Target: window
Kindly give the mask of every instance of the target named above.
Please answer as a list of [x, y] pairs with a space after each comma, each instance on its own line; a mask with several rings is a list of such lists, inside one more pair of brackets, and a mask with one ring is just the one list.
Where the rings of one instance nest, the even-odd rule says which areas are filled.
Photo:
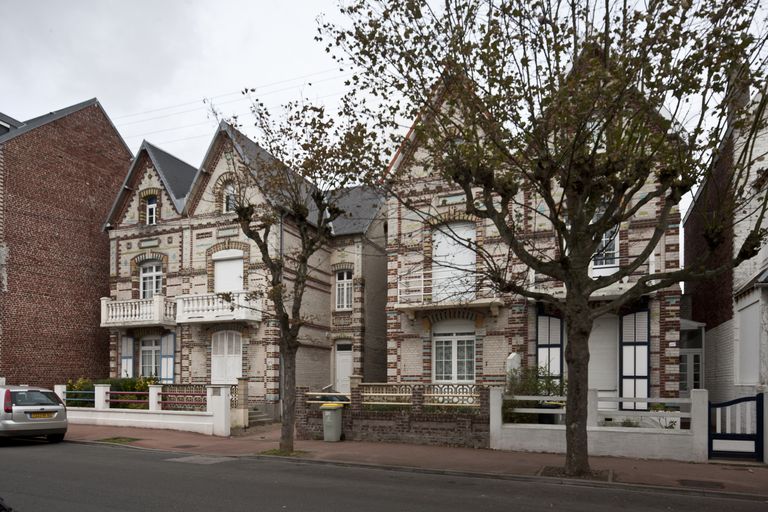
[[[636, 313], [629, 314], [622, 317], [620, 365], [621, 371], [621, 396], [632, 398], [647, 398], [649, 389], [649, 315], [647, 311], [641, 311]], [[621, 404], [621, 409], [638, 410], [647, 409], [647, 402], [626, 402]]]
[[618, 254], [616, 241], [618, 230], [616, 226], [604, 233], [600, 243], [593, 259], [593, 263], [595, 267], [611, 267], [617, 265], [617, 258]]
[[223, 191], [223, 198], [222, 204], [224, 213], [234, 212], [236, 207], [236, 197], [235, 188], [232, 183], [229, 183], [224, 186]]
[[353, 301], [352, 297], [353, 285], [352, 270], [344, 270], [336, 273], [336, 310], [351, 310]]
[[214, 267], [214, 293], [238, 292], [244, 290], [244, 251], [237, 249], [228, 249], [217, 252], [212, 256]]
[[141, 376], [148, 377], [160, 377], [161, 367], [160, 369], [161, 357], [161, 344], [159, 339], [145, 339], [141, 341], [140, 351], [141, 365]]
[[143, 299], [149, 299], [162, 293], [162, 266], [160, 262], [152, 262], [141, 265], [140, 269], [140, 297]]
[[432, 233], [432, 302], [452, 302], [471, 301], [475, 299], [476, 278], [475, 274], [476, 262], [476, 253], [474, 249], [476, 225], [470, 223], [454, 223], [441, 226]]
[[153, 195], [147, 197], [145, 201], [146, 205], [146, 214], [145, 218], [146, 222], [146, 225], [156, 225], [157, 221], [157, 197]]
[[437, 324], [433, 332], [433, 381], [438, 382], [474, 382], [475, 376], [475, 335], [473, 322], [461, 320], [449, 320]]
[[537, 364], [543, 371], [544, 377], [559, 381], [562, 377], [562, 321], [558, 318], [539, 314], [537, 326]]

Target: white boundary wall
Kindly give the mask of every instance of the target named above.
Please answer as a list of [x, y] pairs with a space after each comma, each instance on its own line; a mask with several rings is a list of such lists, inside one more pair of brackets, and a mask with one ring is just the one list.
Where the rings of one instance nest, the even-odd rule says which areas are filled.
[[[596, 414], [590, 414], [588, 421], [588, 446], [590, 455], [703, 462], [708, 461], [708, 394], [706, 390], [693, 390], [691, 394], [691, 430], [643, 428], [609, 427], [597, 426]], [[490, 449], [530, 452], [566, 453], [565, 429], [564, 425], [502, 424], [502, 410], [503, 388], [492, 388], [490, 398]], [[597, 392], [590, 392], [590, 398], [596, 400]]]
[[[150, 410], [126, 409], [110, 409], [106, 397], [109, 389], [109, 385], [95, 385], [94, 408], [67, 407], [67, 416], [69, 423], [76, 424], [178, 430], [225, 437], [230, 435], [231, 414], [230, 409], [230, 387], [226, 385], [207, 385], [207, 412], [185, 411], [161, 411], [158, 404], [160, 386], [150, 386]], [[55, 385], [55, 391], [64, 401], [66, 385]]]

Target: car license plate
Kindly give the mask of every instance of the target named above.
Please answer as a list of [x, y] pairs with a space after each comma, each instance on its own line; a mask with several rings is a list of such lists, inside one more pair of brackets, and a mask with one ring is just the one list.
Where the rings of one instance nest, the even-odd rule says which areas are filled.
[[41, 419], [52, 418], [54, 414], [53, 412], [34, 412], [30, 413], [30, 418], [35, 419]]

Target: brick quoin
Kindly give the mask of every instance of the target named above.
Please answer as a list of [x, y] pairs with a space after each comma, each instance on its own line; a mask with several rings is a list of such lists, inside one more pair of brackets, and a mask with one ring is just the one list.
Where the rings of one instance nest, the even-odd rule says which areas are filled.
[[0, 194], [3, 225], [0, 236], [8, 248], [7, 275], [7, 290], [0, 292], [0, 376], [6, 377], [9, 383], [50, 386], [83, 376], [93, 378], [108, 377], [110, 341], [107, 330], [100, 328], [99, 298], [109, 295], [109, 242], [103, 226], [116, 191], [122, 184], [132, 155], [99, 105], [95, 102], [61, 118], [17, 136], [0, 145]]

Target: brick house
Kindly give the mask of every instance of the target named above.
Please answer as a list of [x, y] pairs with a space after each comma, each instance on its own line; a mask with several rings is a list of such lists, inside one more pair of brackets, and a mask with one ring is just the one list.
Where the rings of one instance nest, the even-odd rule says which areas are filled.
[[[492, 222], [468, 216], [464, 210], [465, 195], [461, 189], [419, 165], [421, 151], [414, 127], [392, 162], [390, 172], [406, 183], [388, 203], [388, 230], [387, 375], [389, 383], [504, 384], [509, 367], [544, 367], [551, 377], [568, 379], [564, 361], [565, 328], [559, 314], [543, 304], [519, 296], [499, 295], [480, 279], [482, 261], [468, 245], [476, 244], [491, 254], [508, 255]], [[616, 313], [596, 318], [589, 342], [590, 356], [589, 387], [598, 389], [600, 397], [677, 397], [679, 392], [679, 286], [673, 286], [641, 298]], [[610, 274], [629, 261], [630, 256], [639, 253], [656, 226], [658, 201], [652, 201], [639, 210], [633, 219], [618, 226], [615, 236], [604, 239], [601, 256], [593, 259], [590, 271], [596, 276]], [[630, 278], [594, 293], [593, 300], [619, 295], [640, 275], [679, 268], [679, 213], [676, 206], [664, 235], [650, 259]], [[526, 224], [527, 232], [520, 236], [534, 236], [543, 241], [551, 230], [543, 215]], [[548, 293], [564, 294], [562, 285], [542, 282], [530, 270], [529, 285]], [[426, 219], [402, 204], [407, 202], [431, 213]], [[517, 201], [527, 202], [532, 212], [538, 208], [532, 197], [521, 194]], [[616, 408], [616, 403], [601, 402], [601, 407]], [[644, 184], [645, 190], [653, 190], [654, 182]], [[512, 261], [511, 267], [522, 264]]]
[[49, 386], [82, 376], [103, 378], [108, 372], [107, 332], [99, 326], [98, 312], [87, 306], [108, 292], [109, 239], [101, 228], [115, 190], [120, 185], [132, 155], [98, 101], [93, 99], [23, 122], [0, 113], [0, 374], [10, 382]]
[[[240, 376], [248, 379], [248, 400], [275, 410], [280, 396], [280, 360], [277, 325], [269, 317], [271, 303], [267, 300], [245, 303], [246, 292], [263, 289], [267, 276], [257, 247], [241, 233], [233, 209], [234, 166], [271, 156], [228, 124], [221, 122], [199, 170], [144, 141], [109, 214], [107, 225], [110, 242], [109, 296], [102, 299], [102, 325], [109, 328], [110, 375], [117, 376], [158, 375], [164, 383], [235, 383]], [[369, 190], [359, 187], [337, 191], [339, 204], [347, 213], [335, 222], [333, 244], [318, 251], [310, 260], [312, 271], [304, 298], [304, 314], [309, 319], [302, 329], [297, 360], [297, 383], [302, 387], [348, 389], [350, 375], [356, 372], [368, 380], [384, 379], [385, 335], [384, 306], [385, 276], [383, 199]], [[287, 215], [274, 234], [274, 243], [287, 253], [299, 240], [291, 219]], [[234, 308], [217, 297], [222, 292], [232, 292]], [[258, 189], [256, 203], [266, 200]], [[285, 282], [291, 282], [290, 272], [286, 271]]]
[[[686, 294], [691, 300], [691, 319], [706, 326], [706, 338], [703, 345], [702, 379], [713, 400], [720, 402], [755, 394], [768, 389], [768, 254], [768, 245], [764, 242], [757, 256], [708, 280], [686, 284]], [[706, 249], [704, 231], [710, 222], [723, 222], [726, 227], [724, 243], [716, 249], [712, 259], [712, 267], [718, 267], [734, 258], [746, 237], [755, 225], [766, 187], [765, 159], [768, 154], [768, 129], [763, 128], [756, 137], [752, 151], [756, 163], [746, 170], [745, 180], [750, 199], [738, 212], [746, 214], [743, 219], [734, 219], [731, 211], [728, 218], [715, 218], [723, 210], [718, 206], [730, 200], [727, 192], [735, 169], [735, 158], [744, 150], [745, 138], [736, 131], [729, 131], [722, 143], [717, 160], [708, 181], [700, 187], [684, 219], [685, 239], [685, 261], [688, 266]], [[760, 99], [755, 97], [755, 112]]]

